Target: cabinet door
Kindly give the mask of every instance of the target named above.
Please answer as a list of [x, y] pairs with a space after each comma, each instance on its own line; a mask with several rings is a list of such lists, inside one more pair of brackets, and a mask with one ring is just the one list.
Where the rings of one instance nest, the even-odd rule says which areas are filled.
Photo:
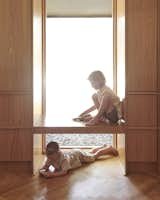
[[132, 162], [157, 162], [157, 135], [156, 131], [146, 130], [140, 130], [135, 132], [135, 130], [129, 130], [126, 138], [127, 146], [126, 144], [127, 152], [127, 161]]
[[32, 112], [32, 95], [24, 94], [17, 95], [13, 94], [12, 95], [4, 94], [2, 95], [0, 95], [0, 128], [31, 128], [32, 126], [32, 117], [33, 119]]
[[157, 9], [157, 0], [126, 0], [126, 35], [126, 45], [127, 57], [126, 61], [127, 69], [127, 78], [126, 76], [127, 84], [127, 91], [156, 91], [157, 87]]
[[5, 131], [0, 130], [0, 146], [2, 150], [0, 152], [0, 161], [32, 161], [32, 137], [31, 130], [22, 129], [18, 130], [19, 129], [15, 129], [11, 130], [3, 130]]

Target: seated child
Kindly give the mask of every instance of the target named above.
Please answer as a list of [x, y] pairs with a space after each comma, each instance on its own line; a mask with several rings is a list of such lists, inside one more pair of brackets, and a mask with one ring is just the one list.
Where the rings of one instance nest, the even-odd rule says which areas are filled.
[[[39, 170], [40, 175], [41, 175], [47, 178], [61, 176], [66, 175], [67, 173], [70, 169], [74, 169], [82, 166], [83, 163], [89, 163], [93, 162], [103, 155], [107, 155], [118, 156], [118, 151], [114, 148], [112, 146], [106, 147], [107, 146], [100, 147], [93, 149], [89, 152], [87, 152], [77, 149], [72, 149], [72, 150], [68, 152], [62, 152], [64, 151], [60, 150], [59, 145], [57, 142], [53, 142], [53, 141], [48, 143], [46, 149], [46, 153], [47, 159], [44, 166]], [[56, 169], [53, 172], [49, 170], [49, 167], [52, 166]]]
[[[117, 123], [120, 118], [120, 100], [118, 96], [106, 85], [106, 80], [102, 72], [100, 71], [94, 71], [89, 75], [88, 79], [90, 82], [92, 87], [97, 91], [96, 93], [92, 95], [92, 98], [94, 105], [80, 114], [78, 118], [76, 118], [75, 117], [75, 122], [77, 120], [86, 122], [86, 125], [95, 125], [99, 123], [101, 121], [105, 121], [109, 120], [109, 122], [113, 123]], [[92, 116], [88, 114], [97, 109], [97, 111], [98, 111], [96, 115], [92, 117]]]

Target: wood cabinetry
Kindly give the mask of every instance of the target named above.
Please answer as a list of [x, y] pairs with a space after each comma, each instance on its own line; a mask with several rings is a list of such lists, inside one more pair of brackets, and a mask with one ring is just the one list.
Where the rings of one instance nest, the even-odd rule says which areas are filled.
[[[157, 42], [158, 42], [157, 54], [158, 60], [157, 58], [158, 64], [158, 170], [160, 175], [160, 13], [159, 11], [158, 13], [158, 19], [157, 24], [158, 22], [158, 27], [157, 32], [158, 38]], [[157, 1], [157, 5], [158, 3], [157, 7], [158, 11], [160, 10], [160, 1]]]
[[128, 173], [132, 172], [136, 172], [153, 170], [157, 170], [157, 165], [158, 157], [157, 153], [158, 135], [157, 127], [158, 105], [158, 95], [157, 86], [158, 82], [157, 75], [158, 70], [157, 59], [157, 23], [158, 19], [157, 12], [158, 12], [157, 5], [158, 0], [126, 0], [126, 89], [127, 111], [127, 119], [128, 129], [126, 139], [126, 143], [127, 165], [127, 169]]
[[142, 1], [136, 0], [134, 1], [130, 0], [126, 0], [126, 57], [127, 61], [126, 66], [127, 77], [126, 75], [127, 83], [127, 91], [148, 91], [146, 92], [156, 91], [157, 87], [157, 0], [140, 0]]
[[157, 95], [153, 94], [145, 95], [141, 93], [137, 94], [128, 94], [127, 97], [128, 102], [127, 104], [127, 108], [128, 116], [127, 121], [128, 127], [144, 128], [148, 127], [153, 128], [157, 128]]
[[0, 161], [3, 162], [7, 161], [8, 164], [9, 160], [11, 165], [13, 161], [20, 161], [28, 164], [31, 170], [32, 164], [32, 138], [33, 116], [33, 101], [32, 76], [33, 78], [32, 72], [33, 68], [32, 59], [32, 0], [15, 0], [13, 1], [7, 0], [3, 1], [0, 1], [0, 42], [1, 46], [0, 51], [1, 58], [0, 63], [0, 145], [1, 149], [0, 154]]
[[30, 133], [30, 129], [16, 129], [2, 130], [1, 128], [0, 133], [0, 145], [3, 150], [4, 151], [0, 151], [0, 161], [31, 161], [32, 155], [32, 150], [31, 146], [32, 142], [32, 138]]

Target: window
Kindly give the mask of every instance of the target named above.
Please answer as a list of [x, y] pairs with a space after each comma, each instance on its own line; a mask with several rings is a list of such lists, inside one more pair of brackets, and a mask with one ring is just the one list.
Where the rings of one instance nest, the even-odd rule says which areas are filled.
[[[66, 120], [71, 120], [93, 104], [90, 96], [95, 92], [92, 88], [87, 78], [90, 73], [95, 70], [101, 70], [106, 75], [107, 83], [112, 89], [113, 87], [113, 23], [111, 17], [87, 18], [59, 18], [47, 18], [46, 25], [46, 98], [46, 106], [47, 120], [51, 120], [60, 121], [61, 124], [66, 123]], [[47, 134], [46, 141], [55, 140], [59, 142], [63, 146], [98, 146], [104, 144], [112, 144], [112, 134], [106, 135], [104, 134], [100, 135], [94, 134], [88, 135], [74, 134], [60, 134], [62, 135], [54, 134]]]

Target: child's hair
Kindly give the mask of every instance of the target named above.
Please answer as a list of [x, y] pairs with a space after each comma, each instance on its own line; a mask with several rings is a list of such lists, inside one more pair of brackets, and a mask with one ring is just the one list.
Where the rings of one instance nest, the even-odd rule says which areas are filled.
[[59, 144], [56, 142], [52, 141], [48, 143], [46, 147], [46, 155], [50, 155], [54, 153], [57, 153], [59, 150]]
[[89, 75], [88, 80], [91, 81], [103, 81], [105, 84], [106, 80], [104, 74], [100, 71], [94, 71]]

